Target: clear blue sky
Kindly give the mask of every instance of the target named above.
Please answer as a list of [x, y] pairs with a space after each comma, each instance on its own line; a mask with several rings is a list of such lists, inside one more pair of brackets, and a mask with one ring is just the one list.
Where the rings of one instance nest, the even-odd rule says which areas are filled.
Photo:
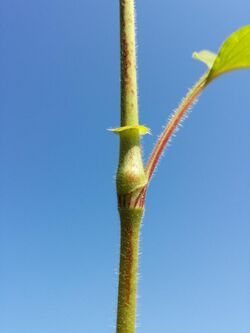
[[[119, 125], [119, 1], [53, 0], [2, 0], [0, 6], [0, 291], [0, 333], [114, 333], [116, 310], [117, 274], [119, 250], [119, 224], [117, 215], [114, 177], [117, 163], [118, 139], [105, 129]], [[149, 191], [140, 247], [141, 251], [138, 311], [138, 333], [250, 333], [250, 135], [250, 70], [226, 75], [211, 85], [204, 93], [162, 159]], [[140, 121], [151, 128], [153, 135], [144, 138], [144, 154], [146, 159], [164, 123], [186, 92], [205, 70], [205, 66], [191, 59], [191, 52], [205, 48], [215, 52], [228, 34], [250, 22], [250, 0], [174, 1], [146, 0], [137, 2], [137, 25]]]

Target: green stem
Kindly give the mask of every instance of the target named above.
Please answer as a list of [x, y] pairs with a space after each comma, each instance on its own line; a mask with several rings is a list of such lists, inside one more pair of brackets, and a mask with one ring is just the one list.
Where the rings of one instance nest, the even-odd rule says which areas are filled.
[[120, 32], [121, 54], [121, 127], [132, 126], [135, 128], [126, 130], [120, 133], [120, 155], [116, 181], [118, 194], [125, 194], [133, 191], [147, 184], [142, 159], [140, 136], [138, 128], [138, 108], [137, 85], [136, 58], [135, 35], [135, 15], [134, 0], [120, 0]]
[[135, 36], [135, 17], [134, 0], [120, 0], [120, 37], [121, 59], [121, 126], [125, 126], [138, 125], [138, 112], [137, 89], [136, 57]]
[[121, 49], [121, 126], [123, 130], [120, 133], [120, 151], [119, 164], [116, 178], [119, 210], [121, 223], [120, 271], [119, 276], [118, 306], [117, 313], [117, 333], [135, 333], [136, 311], [136, 296], [137, 282], [138, 260], [138, 249], [140, 225], [144, 209], [144, 188], [147, 182], [142, 159], [140, 132], [138, 128], [138, 109], [137, 86], [136, 63], [135, 30], [135, 17], [134, 0], [120, 0], [120, 27]]
[[136, 304], [137, 284], [138, 262], [138, 257], [139, 237], [141, 221], [143, 213], [143, 209], [136, 209], [132, 210], [124, 208], [126, 209], [120, 209], [121, 227], [121, 236], [120, 259], [119, 288], [117, 319], [117, 333], [134, 333], [136, 324]]

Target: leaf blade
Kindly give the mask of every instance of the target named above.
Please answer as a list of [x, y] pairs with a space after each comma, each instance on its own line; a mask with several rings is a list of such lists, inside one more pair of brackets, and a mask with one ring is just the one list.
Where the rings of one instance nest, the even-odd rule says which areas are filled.
[[250, 68], [250, 24], [238, 30], [228, 37], [224, 42], [220, 48], [218, 53], [213, 60], [213, 53], [205, 50], [200, 52], [195, 52], [193, 55], [194, 58], [199, 60], [205, 63], [209, 68], [207, 79], [208, 83], [223, 74], [231, 71]]
[[222, 45], [216, 58], [212, 68], [211, 69], [209, 75], [209, 79], [213, 79], [218, 76], [230, 71], [241, 69], [250, 68], [250, 26], [247, 26], [240, 29], [231, 35]]

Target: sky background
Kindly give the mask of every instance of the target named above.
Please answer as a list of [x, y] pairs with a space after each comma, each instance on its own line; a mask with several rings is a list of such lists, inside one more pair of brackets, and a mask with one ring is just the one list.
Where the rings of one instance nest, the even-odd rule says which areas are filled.
[[[115, 332], [118, 260], [119, 256], [119, 222], [117, 213], [114, 177], [118, 158], [118, 138], [105, 130], [119, 125], [119, 1], [73, 0], [2, 0], [0, 4], [0, 308], [0, 333], [106, 333]], [[225, 75], [212, 84], [204, 93], [162, 159], [148, 193], [140, 246], [141, 252], [138, 309], [138, 333], [250, 333], [250, 135], [250, 70]], [[184, 95], [206, 69], [204, 65], [191, 59], [192, 52], [207, 49], [216, 52], [224, 39], [234, 31], [250, 22], [250, 0], [171, 1], [145, 0], [137, 2], [137, 30], [139, 101], [141, 123], [150, 127], [153, 135], [143, 138], [145, 162], [168, 117]]]

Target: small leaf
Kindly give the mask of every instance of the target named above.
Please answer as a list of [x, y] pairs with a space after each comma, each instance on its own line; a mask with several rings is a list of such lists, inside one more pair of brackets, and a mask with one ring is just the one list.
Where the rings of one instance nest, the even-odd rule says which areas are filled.
[[210, 70], [209, 70], [207, 78], [207, 82], [210, 82], [217, 77], [227, 72], [246, 68], [250, 68], [250, 26], [245, 26], [232, 34], [222, 45], [219, 51], [217, 56], [213, 59], [214, 54], [208, 51], [202, 51], [198, 53], [194, 53], [194, 58], [202, 61], [206, 63]]
[[207, 50], [204, 50], [200, 52], [194, 52], [193, 54], [193, 58], [200, 61], [204, 62], [208, 67], [209, 68], [211, 69], [217, 56], [216, 54]]
[[108, 129], [114, 133], [119, 135], [125, 132], [126, 131], [134, 130], [138, 130], [140, 135], [143, 135], [150, 134], [150, 129], [142, 125], [137, 125], [133, 126], [125, 126], [113, 129]]

